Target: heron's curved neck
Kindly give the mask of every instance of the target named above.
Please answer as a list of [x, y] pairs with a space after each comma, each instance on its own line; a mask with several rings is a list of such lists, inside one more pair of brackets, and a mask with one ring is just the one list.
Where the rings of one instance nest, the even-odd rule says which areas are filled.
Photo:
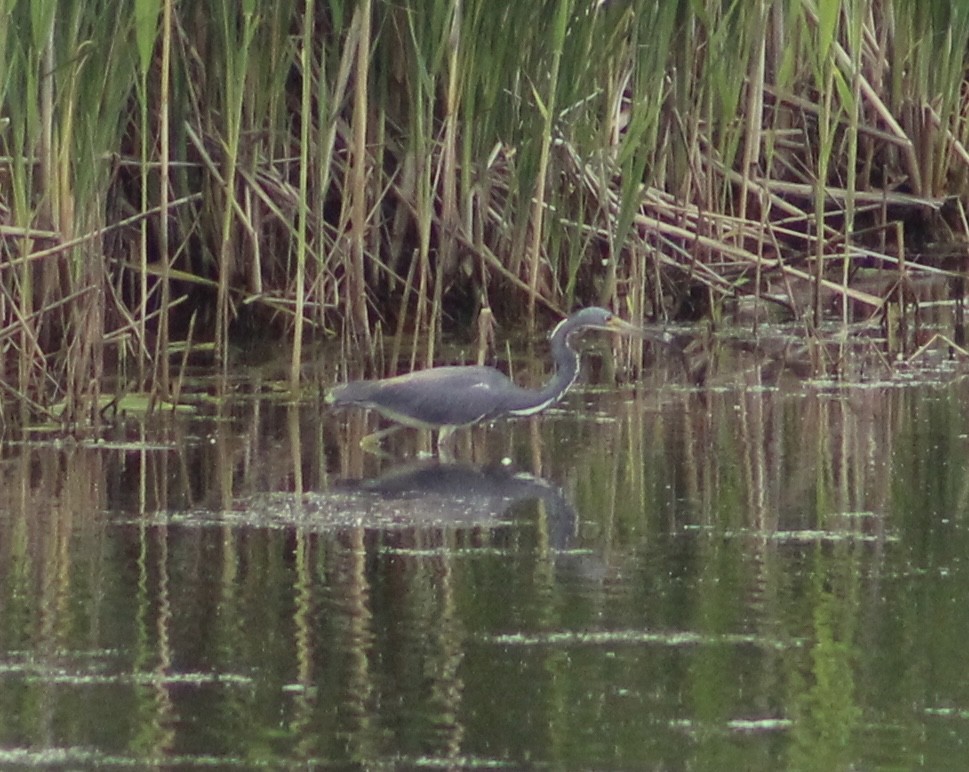
[[510, 408], [510, 412], [517, 415], [529, 415], [540, 411], [559, 400], [573, 384], [579, 372], [579, 355], [568, 343], [569, 334], [553, 334], [551, 340], [551, 351], [555, 367], [554, 375], [539, 391], [519, 390], [518, 404]]
[[558, 401], [574, 383], [579, 372], [580, 360], [578, 352], [569, 345], [569, 334], [559, 336], [554, 334], [551, 341], [551, 352], [555, 367], [555, 371], [552, 377], [540, 391], [543, 396], [553, 402]]

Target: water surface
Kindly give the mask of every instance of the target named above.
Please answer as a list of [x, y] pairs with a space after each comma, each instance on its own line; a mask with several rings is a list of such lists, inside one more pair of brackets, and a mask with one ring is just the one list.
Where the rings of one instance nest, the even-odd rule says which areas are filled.
[[391, 438], [386, 459], [361, 452], [356, 441], [377, 424], [361, 415], [328, 415], [315, 399], [292, 407], [255, 395], [193, 414], [121, 421], [101, 442], [3, 441], [0, 480], [0, 764], [242, 766], [294, 764], [591, 768], [936, 768], [969, 765], [969, 683], [964, 674], [969, 622], [969, 387], [957, 364], [919, 373], [888, 367], [849, 382], [795, 377], [741, 361], [701, 379], [664, 366], [617, 390], [589, 385], [543, 416], [461, 433], [453, 465], [439, 465], [417, 457], [430, 440], [411, 431]]

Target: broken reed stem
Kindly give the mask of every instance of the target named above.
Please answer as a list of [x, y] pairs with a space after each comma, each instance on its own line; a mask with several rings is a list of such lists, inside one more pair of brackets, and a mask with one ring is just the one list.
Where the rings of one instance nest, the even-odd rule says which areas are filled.
[[191, 314], [187, 335], [185, 341], [178, 373], [173, 390], [171, 398], [171, 408], [174, 411], [179, 402], [186, 375], [189, 359], [192, 349], [195, 326], [198, 313], [197, 309]]
[[908, 332], [910, 328], [908, 316], [908, 295], [910, 290], [909, 285], [906, 264], [904, 236], [904, 231], [901, 222], [895, 224], [898, 249], [897, 282], [897, 295], [899, 307], [900, 337], [902, 352], [908, 350]]
[[[138, 284], [138, 320], [137, 331], [139, 342], [137, 361], [137, 369], [138, 389], [144, 388], [147, 378], [148, 351], [146, 345], [148, 333], [147, 325], [149, 292], [148, 277], [149, 223], [147, 217], [143, 217], [139, 223], [138, 258], [140, 273]], [[140, 101], [141, 139], [140, 196], [141, 212], [150, 212], [149, 199], [150, 178], [148, 171], [148, 164], [150, 156], [149, 139], [149, 101], [147, 96], [149, 85], [148, 77], [149, 69], [145, 66], [141, 71], [141, 87], [142, 97]], [[123, 303], [116, 303], [117, 308], [125, 307]]]
[[[305, 296], [305, 280], [309, 207], [308, 203], [309, 193], [308, 179], [310, 162], [310, 120], [301, 121], [300, 140], [300, 159], [296, 261], [295, 312], [292, 347], [290, 361], [290, 390], [295, 396], [299, 391], [301, 370]], [[308, 117], [311, 113], [312, 81], [310, 56], [314, 18], [314, 0], [306, 0], [300, 58], [302, 71], [301, 114]]]
[[391, 349], [390, 363], [398, 363], [408, 314], [408, 310], [413, 284], [414, 275], [419, 262], [416, 249], [409, 263], [408, 272], [405, 281], [397, 317], [397, 325]]
[[162, 271], [161, 284], [160, 313], [155, 352], [155, 376], [152, 389], [153, 403], [157, 398], [168, 399], [170, 395], [170, 372], [168, 356], [170, 323], [169, 306], [171, 299], [171, 257], [169, 253], [170, 182], [170, 118], [169, 109], [170, 101], [171, 49], [173, 26], [173, 0], [163, 0], [162, 9], [160, 79], [159, 90], [159, 223], [158, 227], [159, 257]]
[[542, 106], [537, 90], [533, 94], [543, 118], [543, 128], [531, 215], [531, 238], [528, 249], [529, 259], [529, 290], [527, 308], [529, 330], [534, 334], [536, 323], [535, 315], [544, 233], [544, 217], [548, 171], [557, 107], [557, 92], [562, 54], [571, 8], [570, 0], [559, 0], [554, 27], [546, 103]]
[[352, 161], [349, 170], [349, 187], [351, 200], [350, 217], [350, 245], [351, 255], [348, 280], [348, 309], [353, 328], [354, 337], [363, 343], [365, 350], [370, 350], [372, 341], [368, 315], [365, 270], [365, 242], [367, 231], [367, 189], [368, 167], [367, 137], [368, 119], [367, 113], [369, 97], [368, 92], [372, 9], [371, 0], [361, 0], [355, 11], [352, 27], [356, 32], [355, 40], [356, 52], [355, 82], [353, 92], [353, 119], [351, 157]]
[[[409, 369], [413, 371], [416, 365], [418, 353], [420, 349], [420, 342], [422, 329], [427, 330], [429, 326], [427, 319], [427, 291], [429, 268], [429, 257], [423, 250], [419, 257], [419, 283], [415, 316]], [[394, 363], [390, 363], [390, 367], [394, 367]]]

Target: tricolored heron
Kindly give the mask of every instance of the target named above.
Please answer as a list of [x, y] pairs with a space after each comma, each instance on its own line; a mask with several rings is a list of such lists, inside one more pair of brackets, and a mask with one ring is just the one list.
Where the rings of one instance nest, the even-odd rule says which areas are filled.
[[[532, 390], [518, 386], [499, 370], [488, 366], [442, 366], [379, 380], [355, 381], [336, 387], [327, 394], [326, 402], [336, 407], [361, 407], [375, 410], [383, 416], [404, 426], [439, 430], [438, 447], [442, 447], [455, 429], [506, 416], [525, 416], [534, 414], [557, 402], [573, 384], [579, 372], [579, 355], [571, 344], [573, 334], [590, 329], [643, 336], [647, 333], [641, 328], [625, 321], [604, 308], [590, 307], [574, 313], [556, 326], [550, 336], [550, 345], [555, 367], [555, 373], [543, 388]], [[398, 426], [369, 436], [366, 440], [370, 442], [402, 427]]]

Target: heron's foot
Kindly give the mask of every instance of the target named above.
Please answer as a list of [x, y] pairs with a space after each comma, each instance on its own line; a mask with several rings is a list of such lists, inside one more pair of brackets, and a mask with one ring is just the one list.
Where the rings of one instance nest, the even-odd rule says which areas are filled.
[[360, 447], [365, 453], [376, 456], [386, 458], [391, 457], [391, 454], [384, 449], [380, 443], [380, 438], [373, 435], [369, 435], [360, 440]]

